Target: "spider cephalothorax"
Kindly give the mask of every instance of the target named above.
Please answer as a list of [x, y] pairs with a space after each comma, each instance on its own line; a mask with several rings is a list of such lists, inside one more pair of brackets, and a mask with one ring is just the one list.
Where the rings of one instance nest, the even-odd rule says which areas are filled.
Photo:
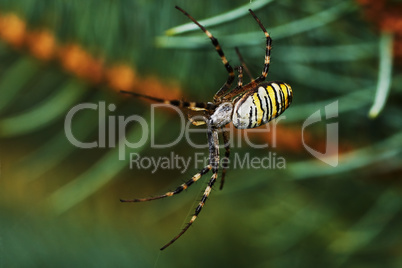
[[208, 124], [212, 127], [219, 128], [221, 128], [228, 124], [232, 121], [233, 107], [233, 106], [232, 102], [222, 102], [216, 109], [210, 117], [209, 120]]
[[[199, 125], [206, 124], [208, 129], [209, 163], [189, 180], [178, 187], [173, 191], [155, 197], [147, 198], [124, 200], [120, 200], [123, 202], [140, 202], [154, 200], [172, 196], [181, 192], [186, 189], [208, 172], [212, 170], [212, 175], [201, 199], [191, 219], [179, 234], [160, 249], [163, 250], [179, 238], [191, 225], [195, 220], [202, 209], [210, 193], [212, 188], [218, 177], [218, 170], [220, 161], [218, 131], [222, 130], [225, 152], [224, 160], [227, 160], [230, 154], [229, 139], [228, 132], [224, 130], [224, 126], [232, 122], [235, 127], [241, 129], [254, 128], [264, 124], [277, 117], [287, 109], [291, 103], [292, 99], [292, 89], [288, 84], [280, 82], [263, 82], [268, 74], [270, 59], [271, 43], [272, 41], [267, 31], [253, 11], [249, 10], [251, 14], [257, 22], [264, 33], [266, 38], [266, 50], [263, 70], [261, 75], [247, 84], [243, 86], [243, 67], [247, 72], [248, 70], [243, 61], [239, 52], [238, 52], [242, 65], [237, 68], [238, 72], [238, 83], [236, 87], [231, 89], [235, 77], [234, 70], [227, 60], [216, 38], [184, 10], [177, 6], [175, 7], [183, 13], [197, 25], [210, 39], [221, 59], [224, 66], [228, 73], [228, 77], [226, 81], [215, 95], [212, 102], [189, 102], [178, 100], [166, 100], [131, 92], [123, 91], [121, 92], [136, 96], [194, 111], [204, 111], [204, 115], [199, 119], [195, 120], [190, 118], [195, 125]], [[223, 188], [226, 171], [227, 166], [223, 166], [220, 189]]]

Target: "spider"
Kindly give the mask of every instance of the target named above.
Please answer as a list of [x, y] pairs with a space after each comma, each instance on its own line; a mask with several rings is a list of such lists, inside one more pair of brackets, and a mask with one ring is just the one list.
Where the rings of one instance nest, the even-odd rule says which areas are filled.
[[[249, 11], [265, 35], [266, 39], [266, 48], [264, 65], [262, 73], [258, 78], [252, 80], [247, 84], [243, 85], [243, 67], [248, 73], [248, 70], [243, 61], [240, 53], [236, 50], [242, 63], [237, 69], [238, 73], [238, 82], [237, 86], [231, 89], [235, 76], [234, 70], [226, 58], [223, 51], [216, 38], [189, 14], [181, 8], [177, 6], [175, 7], [192, 21], [208, 36], [220, 57], [225, 68], [228, 73], [228, 77], [226, 81], [214, 96], [212, 102], [190, 102], [179, 100], [167, 100], [144, 95], [128, 91], [121, 91], [124, 93], [158, 102], [176, 106], [181, 108], [185, 108], [191, 111], [203, 111], [204, 115], [201, 120], [190, 119], [194, 125], [207, 125], [207, 135], [209, 151], [209, 163], [189, 180], [177, 187], [174, 191], [170, 191], [162, 195], [148, 198], [131, 199], [129, 200], [121, 199], [121, 202], [141, 202], [154, 200], [172, 196], [180, 193], [189, 187], [207, 173], [212, 170], [212, 175], [200, 201], [192, 217], [179, 234], [160, 249], [163, 250], [173, 243], [184, 234], [193, 223], [201, 211], [218, 177], [219, 157], [220, 159], [219, 148], [218, 131], [222, 130], [225, 152], [224, 160], [228, 160], [230, 154], [229, 139], [228, 132], [222, 128], [231, 122], [237, 129], [243, 129], [254, 128], [262, 125], [277, 117], [281, 114], [288, 108], [292, 101], [292, 89], [288, 84], [281, 82], [263, 82], [267, 76], [270, 62], [271, 42], [271, 38], [260, 20], [250, 8]], [[223, 165], [220, 189], [223, 189], [227, 166]]]

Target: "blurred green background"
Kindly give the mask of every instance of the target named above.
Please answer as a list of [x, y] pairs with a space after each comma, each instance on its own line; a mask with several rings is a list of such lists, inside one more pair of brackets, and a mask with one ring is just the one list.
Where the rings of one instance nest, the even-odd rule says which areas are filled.
[[[377, 9], [377, 22], [393, 17], [386, 12], [399, 4], [395, 1], [379, 1], [375, 6], [369, 1], [272, 1], [266, 0], [252, 1], [153, 1], [65, 1], [0, 0], [0, 267], [243, 267], [402, 267], [402, 202], [401, 198], [402, 124], [400, 59], [392, 55], [392, 46], [396, 47], [400, 31], [387, 31], [370, 18], [370, 11]], [[107, 117], [139, 115], [150, 121], [149, 102], [126, 98], [117, 89], [128, 87], [135, 91], [169, 98], [176, 97], [208, 102], [228, 76], [209, 40], [199, 29], [166, 37], [165, 31], [190, 21], [175, 9], [178, 4], [199, 20], [214, 17], [214, 22], [204, 24], [219, 40], [230, 62], [235, 66], [240, 64], [233, 48], [239, 47], [248, 66], [256, 77], [262, 71], [265, 37], [246, 9], [253, 8], [273, 38], [272, 58], [268, 80], [281, 80], [291, 85], [294, 93], [293, 103], [278, 126], [276, 148], [254, 149], [244, 144], [231, 150], [241, 156], [264, 157], [271, 151], [286, 159], [286, 169], [237, 169], [228, 171], [224, 189], [213, 191], [197, 221], [175, 244], [160, 253], [159, 248], [175, 236], [189, 219], [202, 194], [209, 176], [176, 197], [139, 204], [121, 204], [118, 199], [162, 194], [189, 179], [197, 170], [193, 167], [183, 173], [179, 169], [151, 171], [130, 169], [128, 161], [119, 161], [117, 148], [79, 149], [67, 140], [63, 122], [69, 110], [81, 103], [116, 104], [116, 111], [107, 111]], [[301, 132], [303, 123], [310, 115], [338, 99], [339, 117], [309, 126], [304, 132], [309, 146], [324, 152], [326, 123], [339, 123], [339, 165], [335, 167], [321, 163], [302, 147]], [[93, 109], [77, 113], [73, 120], [73, 133], [82, 141], [97, 141], [99, 126], [105, 123]], [[155, 139], [159, 142], [174, 140], [180, 130], [180, 118], [174, 113], [160, 111], [155, 114]], [[163, 149], [152, 148], [149, 142], [140, 148], [128, 149], [126, 153], [136, 152], [145, 157], [169, 156], [171, 152], [184, 157], [194, 157], [194, 153], [207, 153], [207, 149], [191, 149], [184, 138], [174, 147]], [[138, 124], [131, 124], [126, 133], [130, 141], [137, 141], [143, 132]], [[256, 144], [272, 140], [265, 134], [250, 137]], [[205, 134], [192, 136], [195, 143], [206, 144]]]

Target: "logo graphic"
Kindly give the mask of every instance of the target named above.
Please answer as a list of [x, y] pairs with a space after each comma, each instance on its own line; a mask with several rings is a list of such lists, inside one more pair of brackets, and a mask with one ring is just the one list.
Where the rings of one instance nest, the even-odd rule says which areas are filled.
[[[326, 149], [325, 154], [315, 150], [306, 144], [304, 140], [304, 130], [306, 127], [318, 122], [322, 121], [321, 110], [317, 110], [304, 121], [302, 128], [302, 140], [303, 144], [307, 151], [315, 157], [323, 162], [335, 167], [338, 165], [338, 123], [330, 123], [326, 124]], [[338, 117], [338, 100], [325, 106], [325, 119], [327, 120], [333, 118]]]

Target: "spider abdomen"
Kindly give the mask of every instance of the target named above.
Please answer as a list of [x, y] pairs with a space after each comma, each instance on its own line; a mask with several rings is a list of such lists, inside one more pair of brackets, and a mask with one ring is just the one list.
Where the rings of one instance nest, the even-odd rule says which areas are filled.
[[277, 117], [281, 114], [288, 108], [292, 101], [292, 89], [288, 84], [280, 82], [269, 82], [267, 83], [262, 83], [252, 90], [248, 92], [235, 101], [232, 121], [235, 127], [239, 129], [255, 128], [264, 124]]

